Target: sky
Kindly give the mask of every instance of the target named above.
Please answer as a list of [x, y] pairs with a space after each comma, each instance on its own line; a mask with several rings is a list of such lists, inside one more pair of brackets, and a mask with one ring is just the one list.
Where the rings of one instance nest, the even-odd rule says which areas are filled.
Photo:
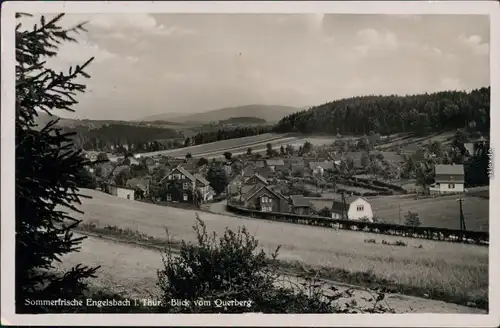
[[[131, 120], [162, 113], [195, 113], [227, 107], [252, 104], [284, 105], [298, 107], [318, 105], [341, 98], [373, 94], [411, 94], [449, 90], [468, 90], [489, 85], [489, 16], [469, 15], [433, 15], [277, 14], [139, 14], [67, 14], [60, 23], [65, 28], [87, 20], [87, 32], [77, 36], [79, 43], [63, 43], [57, 57], [48, 61], [51, 67], [67, 71], [70, 65], [81, 64], [94, 55], [95, 59], [87, 71], [93, 78], [84, 81], [88, 86], [87, 93], [78, 96], [79, 104], [75, 106], [75, 113], [57, 113], [65, 117], [77, 118]], [[40, 16], [20, 20], [25, 28], [30, 28]]]

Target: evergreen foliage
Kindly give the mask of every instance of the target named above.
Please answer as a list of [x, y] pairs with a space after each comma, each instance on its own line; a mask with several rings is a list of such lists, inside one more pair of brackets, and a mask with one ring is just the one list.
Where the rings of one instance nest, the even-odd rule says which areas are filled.
[[49, 113], [56, 109], [72, 111], [71, 107], [77, 103], [74, 96], [85, 91], [85, 85], [76, 82], [77, 78], [90, 76], [83, 70], [92, 62], [92, 57], [82, 65], [71, 68], [66, 72], [57, 72], [47, 67], [44, 60], [57, 55], [58, 45], [63, 42], [77, 42], [71, 35], [84, 30], [82, 24], [66, 31], [58, 25], [63, 15], [59, 15], [47, 22], [43, 16], [39, 24], [28, 30], [23, 30], [20, 23], [16, 28], [16, 150], [15, 158], [16, 168], [16, 238], [15, 249], [16, 263], [15, 272], [16, 312], [21, 313], [46, 312], [47, 308], [26, 306], [25, 300], [48, 300], [62, 298], [68, 299], [82, 295], [86, 287], [85, 279], [94, 276], [98, 267], [92, 268], [80, 265], [65, 273], [57, 273], [54, 263], [59, 262], [62, 256], [78, 250], [84, 237], [76, 237], [70, 232], [80, 222], [61, 210], [65, 207], [80, 212], [74, 205], [79, 203], [82, 196], [78, 192], [78, 187], [89, 182], [85, 167], [89, 163], [79, 151], [74, 151], [71, 142], [71, 134], [64, 133], [55, 126], [56, 121], [51, 121], [41, 129], [36, 127], [35, 120], [38, 110]]

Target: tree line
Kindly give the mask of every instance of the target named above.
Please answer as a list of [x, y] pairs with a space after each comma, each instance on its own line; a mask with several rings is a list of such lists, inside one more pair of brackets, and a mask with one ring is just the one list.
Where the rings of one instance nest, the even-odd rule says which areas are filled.
[[490, 87], [484, 87], [469, 92], [459, 91], [447, 91], [425, 94], [402, 96], [393, 95], [387, 96], [365, 96], [348, 98], [334, 101], [286, 116], [276, 124], [273, 131], [280, 132], [324, 133], [333, 134], [351, 134], [358, 135], [373, 132], [384, 134], [411, 132], [422, 135], [429, 132], [461, 128], [474, 129], [483, 133], [488, 133], [490, 124]]
[[68, 133], [75, 133], [73, 140], [75, 146], [85, 150], [108, 151], [116, 150], [117, 148], [127, 146], [129, 150], [142, 151], [151, 151], [175, 148], [183, 145], [184, 136], [176, 130], [156, 127], [138, 126], [114, 123], [91, 129], [83, 127], [67, 127], [62, 129]]
[[195, 145], [213, 142], [230, 139], [257, 135], [271, 132], [271, 127], [267, 126], [256, 126], [254, 127], [239, 127], [227, 129], [219, 129], [216, 131], [205, 132], [201, 132], [197, 134], [191, 138], [186, 138], [186, 145], [193, 144]]

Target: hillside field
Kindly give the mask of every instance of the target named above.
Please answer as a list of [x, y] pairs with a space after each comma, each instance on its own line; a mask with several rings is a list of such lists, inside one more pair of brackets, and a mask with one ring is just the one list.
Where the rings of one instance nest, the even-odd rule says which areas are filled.
[[[162, 269], [163, 265], [161, 259], [163, 254], [156, 250], [94, 237], [90, 236], [82, 243], [80, 251], [63, 256], [62, 263], [56, 264], [59, 269], [68, 270], [81, 263], [92, 266], [101, 266], [97, 273], [97, 277], [90, 280], [89, 284], [97, 290], [115, 293], [127, 298], [151, 298], [160, 299], [161, 296], [156, 285], [157, 281], [157, 270]], [[484, 314], [485, 310], [474, 308], [428, 299], [398, 294], [388, 294], [386, 300], [387, 304], [398, 313], [471, 313]], [[363, 297], [368, 298], [372, 296], [368, 293], [361, 290], [354, 290], [354, 299], [360, 304], [364, 303]], [[292, 283], [296, 280], [288, 276]], [[344, 286], [336, 286], [340, 289]]]
[[[343, 270], [354, 275], [365, 273], [389, 285], [396, 286], [402, 291], [409, 291], [428, 294], [432, 298], [452, 300], [458, 303], [466, 301], [485, 302], [488, 294], [488, 247], [469, 245], [379, 235], [360, 232], [342, 231], [254, 219], [239, 218], [202, 212], [198, 214], [209, 230], [221, 235], [226, 227], [234, 230], [243, 225], [258, 239], [262, 248], [268, 253], [281, 245], [279, 259], [291, 262], [297, 261], [312, 267], [322, 267], [326, 270]], [[80, 218], [85, 222], [92, 222], [102, 227], [108, 225], [140, 231], [142, 233], [160, 238], [165, 237], [165, 227], [172, 239], [193, 241], [195, 236], [192, 227], [195, 222], [196, 211], [160, 206], [122, 199], [96, 191], [85, 189], [81, 192], [94, 198], [82, 200], [83, 204], [79, 207], [85, 214], [74, 213], [75, 218]], [[400, 247], [380, 244], [384, 240], [392, 242], [405, 239], [408, 247]], [[376, 239], [376, 244], [365, 243], [365, 239]], [[140, 266], [140, 258], [136, 262]]]
[[256, 153], [261, 152], [265, 152], [267, 148], [267, 143], [272, 144], [274, 149], [278, 150], [282, 145], [285, 146], [289, 144], [297, 148], [302, 145], [307, 141], [311, 142], [314, 145], [322, 145], [331, 143], [337, 138], [333, 137], [321, 137], [299, 136], [293, 136], [285, 134], [266, 133], [259, 135], [225, 140], [176, 149], [146, 153], [142, 153], [141, 156], [153, 156], [157, 155], [177, 157], [183, 157], [188, 153], [196, 157], [203, 157], [210, 158], [223, 156], [223, 153], [229, 151], [234, 155], [245, 154], [248, 148], [252, 148], [252, 152]]
[[[386, 222], [390, 223], [399, 224], [400, 210], [401, 208], [401, 223], [404, 224], [405, 216], [409, 211], [418, 213], [422, 226], [424, 226], [453, 229], [459, 229], [459, 206], [457, 199], [463, 196], [453, 195], [422, 199], [415, 199], [415, 195], [407, 195], [403, 196], [367, 197], [371, 204], [374, 215]], [[463, 209], [467, 230], [478, 231], [489, 231], [489, 199], [473, 196], [465, 196], [463, 204]], [[320, 209], [331, 206], [331, 200], [327, 199], [319, 199], [313, 198], [311, 201], [316, 208]]]

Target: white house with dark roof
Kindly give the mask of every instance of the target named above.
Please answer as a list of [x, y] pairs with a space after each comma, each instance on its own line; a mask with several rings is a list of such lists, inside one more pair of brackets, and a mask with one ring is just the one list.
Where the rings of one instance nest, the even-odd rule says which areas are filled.
[[371, 204], [366, 198], [358, 196], [350, 196], [345, 198], [345, 203], [344, 205], [340, 199], [334, 199], [331, 209], [333, 219], [345, 219], [341, 215], [347, 215], [347, 219], [352, 220], [360, 220], [365, 217], [368, 221], [372, 222], [374, 216]]
[[464, 192], [465, 174], [463, 165], [435, 165], [435, 183], [429, 187], [430, 192], [439, 194], [444, 193], [460, 193]]

